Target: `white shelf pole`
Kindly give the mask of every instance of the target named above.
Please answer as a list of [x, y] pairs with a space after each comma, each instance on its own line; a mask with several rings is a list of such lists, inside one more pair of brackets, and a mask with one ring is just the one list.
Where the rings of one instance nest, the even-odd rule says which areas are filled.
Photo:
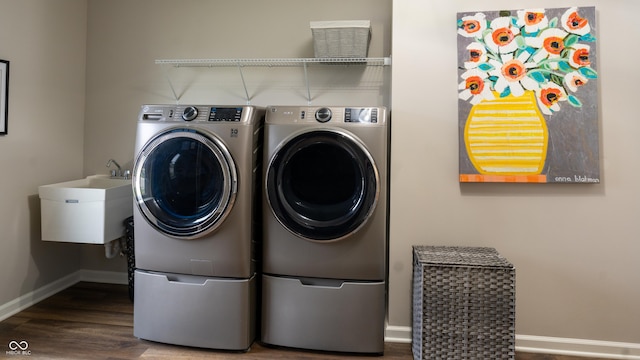
[[307, 67], [308, 69], [307, 62], [303, 62], [305, 83], [307, 90], [307, 95], [308, 105], [311, 105], [312, 100], [311, 97], [309, 81], [308, 76], [308, 74]]

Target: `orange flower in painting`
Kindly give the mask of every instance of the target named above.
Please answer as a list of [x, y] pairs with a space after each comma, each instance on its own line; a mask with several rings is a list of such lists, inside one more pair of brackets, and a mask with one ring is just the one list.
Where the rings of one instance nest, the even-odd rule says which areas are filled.
[[470, 90], [471, 95], [476, 95], [481, 94], [484, 88], [484, 82], [482, 78], [478, 76], [474, 76], [467, 78], [465, 84], [465, 88]]
[[521, 61], [514, 59], [511, 60], [504, 63], [501, 70], [502, 74], [507, 80], [512, 82], [521, 80], [526, 74], [526, 69], [524, 65]]
[[458, 21], [458, 34], [465, 37], [470, 37], [481, 38], [484, 31], [487, 27], [487, 22], [485, 18], [485, 15], [481, 13], [478, 13], [472, 16], [466, 16]]
[[542, 103], [548, 107], [550, 107], [554, 105], [560, 100], [561, 96], [560, 90], [558, 89], [552, 88], [548, 88], [546, 89], [542, 89], [540, 98]]
[[544, 40], [543, 45], [544, 49], [550, 54], [555, 55], [559, 55], [564, 48], [564, 42], [562, 38], [558, 37], [550, 36]]
[[530, 26], [533, 25], [539, 24], [544, 18], [544, 13], [534, 12], [527, 12], [525, 15], [525, 24]]
[[521, 52], [517, 58], [513, 58], [510, 53], [501, 55], [500, 61], [493, 59], [489, 60], [489, 64], [494, 68], [488, 72], [496, 82], [493, 85], [494, 90], [501, 94], [508, 88], [508, 92], [516, 96], [522, 96], [526, 90], [534, 90], [539, 87], [538, 82], [527, 76], [528, 68], [538, 65], [529, 61], [530, 57], [528, 52]]
[[561, 20], [562, 27], [568, 32], [582, 36], [590, 32], [591, 29], [588, 20], [582, 17], [578, 14], [577, 7], [573, 7], [569, 9], [562, 15]]
[[567, 96], [563, 88], [555, 83], [549, 82], [539, 89], [535, 91], [540, 110], [545, 114], [550, 115], [560, 110], [559, 101], [567, 101]]
[[477, 42], [473, 42], [467, 46], [468, 54], [468, 60], [463, 64], [466, 69], [476, 68], [479, 64], [487, 61], [487, 55], [486, 51], [484, 47], [481, 43]]
[[488, 49], [496, 53], [504, 54], [506, 53], [510, 53], [518, 49], [518, 45], [516, 41], [514, 41], [515, 37], [520, 34], [519, 28], [512, 23], [510, 17], [499, 17], [490, 22], [490, 26], [491, 32], [484, 37], [485, 42]]
[[467, 33], [472, 34], [478, 32], [481, 28], [479, 21], [472, 19], [474, 20], [468, 20], [464, 21], [462, 27]]
[[548, 28], [542, 31], [537, 37], [529, 37], [525, 38], [527, 45], [539, 49], [533, 56], [533, 58], [536, 63], [548, 58], [557, 58], [561, 56], [561, 52], [565, 47], [564, 40], [568, 33], [563, 30], [556, 28]]
[[529, 33], [534, 33], [538, 31], [547, 27], [549, 23], [548, 19], [545, 15], [545, 9], [526, 9], [517, 11], [518, 18], [517, 23], [519, 27], [524, 27], [524, 32]]
[[578, 71], [573, 71], [573, 72], [566, 74], [563, 81], [564, 86], [573, 92], [577, 91], [579, 87], [585, 85], [589, 80]]
[[465, 80], [459, 83], [459, 90], [463, 90], [459, 94], [459, 98], [463, 100], [471, 99], [470, 103], [475, 105], [485, 99], [489, 100], [494, 98], [490, 86], [485, 82], [488, 81], [486, 72], [476, 69], [471, 69], [462, 74], [461, 77]]
[[568, 60], [572, 67], [577, 68], [585, 66], [589, 66], [591, 64], [590, 57], [590, 48], [588, 45], [580, 44], [574, 44], [569, 52]]
[[513, 40], [515, 36], [514, 35], [512, 31], [508, 28], [501, 28], [494, 30], [491, 35], [494, 42], [497, 46], [505, 46], [510, 44]]

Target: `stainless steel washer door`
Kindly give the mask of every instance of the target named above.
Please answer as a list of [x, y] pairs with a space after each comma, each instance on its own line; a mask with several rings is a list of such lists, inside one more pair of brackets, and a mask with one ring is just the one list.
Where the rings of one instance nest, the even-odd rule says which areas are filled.
[[226, 218], [234, 204], [237, 192], [237, 172], [235, 163], [223, 143], [213, 135], [190, 128], [172, 128], [160, 134], [148, 142], [142, 149], [136, 159], [133, 177], [133, 188], [135, 200], [142, 213], [148, 222], [161, 232], [176, 238], [187, 239], [194, 239], [214, 231]]
[[291, 232], [305, 239], [316, 241], [325, 241], [340, 240], [355, 232], [365, 224], [375, 207], [379, 192], [379, 175], [373, 159], [362, 143], [348, 133], [334, 130], [314, 130], [299, 134], [284, 143], [270, 159], [266, 175], [266, 185], [267, 199], [272, 211], [280, 223]]

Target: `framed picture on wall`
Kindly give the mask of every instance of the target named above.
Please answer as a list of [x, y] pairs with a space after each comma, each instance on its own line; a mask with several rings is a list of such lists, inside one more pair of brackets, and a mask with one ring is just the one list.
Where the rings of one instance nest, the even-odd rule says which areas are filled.
[[584, 7], [546, 8], [458, 13], [458, 49], [459, 95], [458, 106], [460, 182], [498, 182], [600, 184], [597, 51], [596, 42], [596, 7]]
[[9, 61], [5, 60], [0, 60], [0, 135], [7, 135], [8, 113], [8, 94], [9, 72]]

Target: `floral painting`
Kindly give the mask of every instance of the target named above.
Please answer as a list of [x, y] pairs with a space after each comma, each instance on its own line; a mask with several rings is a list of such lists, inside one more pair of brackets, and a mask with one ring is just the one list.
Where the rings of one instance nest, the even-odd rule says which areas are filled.
[[458, 13], [457, 26], [458, 38], [459, 168], [460, 182], [585, 183], [600, 183], [598, 106], [595, 7], [565, 8]]

